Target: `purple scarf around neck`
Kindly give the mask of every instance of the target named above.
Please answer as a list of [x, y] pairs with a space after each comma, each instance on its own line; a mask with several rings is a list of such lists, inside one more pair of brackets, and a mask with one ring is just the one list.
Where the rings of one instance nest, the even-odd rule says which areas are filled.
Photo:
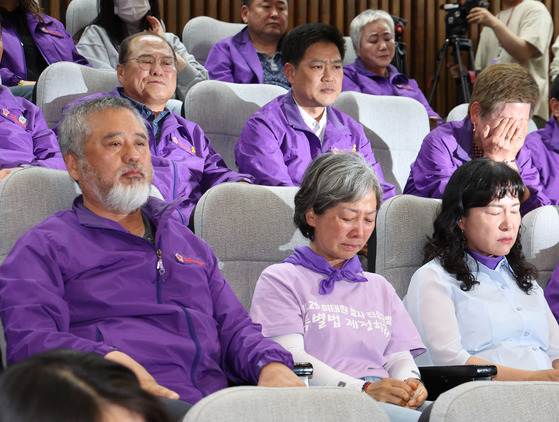
[[320, 282], [319, 291], [320, 295], [326, 295], [332, 293], [336, 281], [341, 281], [344, 277], [353, 282], [364, 282], [369, 281], [364, 277], [357, 274], [363, 271], [357, 254], [345, 262], [341, 269], [332, 267], [328, 261], [323, 257], [314, 252], [310, 247], [304, 247], [296, 247], [292, 255], [285, 259], [284, 262], [302, 266], [313, 271], [326, 275], [327, 277]]

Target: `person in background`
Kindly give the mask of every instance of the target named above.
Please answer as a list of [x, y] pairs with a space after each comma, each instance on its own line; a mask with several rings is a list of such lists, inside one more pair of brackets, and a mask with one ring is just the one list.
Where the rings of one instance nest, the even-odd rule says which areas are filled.
[[367, 242], [375, 227], [375, 217], [382, 200], [382, 190], [375, 172], [360, 154], [351, 152], [326, 153], [317, 158], [309, 165], [295, 199], [294, 221], [305, 237], [311, 239], [310, 247], [297, 247], [292, 255], [282, 263], [270, 266], [262, 273], [256, 285], [251, 308], [251, 316], [254, 322], [261, 324], [264, 335], [276, 341], [293, 354], [294, 360], [313, 363], [313, 375], [309, 381], [311, 386], [334, 386], [365, 392], [380, 403], [392, 420], [417, 421], [421, 413], [414, 410], [422, 406], [428, 394], [419, 379], [419, 371], [413, 359], [425, 350], [419, 335], [391, 284], [379, 275], [363, 271], [357, 253]]
[[344, 67], [344, 77], [341, 91], [355, 91], [373, 95], [389, 95], [409, 97], [419, 101], [425, 108], [430, 119], [432, 128], [436, 127], [441, 118], [429, 105], [427, 100], [414, 79], [409, 79], [404, 75], [391, 63], [395, 54], [395, 37], [394, 20], [386, 11], [369, 9], [361, 13], [352, 20], [350, 27], [350, 33], [353, 45], [358, 57], [355, 62]]
[[165, 31], [160, 17], [159, 4], [157, 0], [99, 0], [99, 15], [92, 23], [76, 33], [75, 38], [77, 51], [88, 59], [92, 67], [101, 69], [114, 70], [119, 62], [119, 51], [122, 41], [130, 35], [145, 31], [160, 36], [170, 43], [177, 54], [176, 78], [177, 80], [176, 97], [183, 102], [189, 89], [198, 82], [209, 79], [206, 69], [196, 61], [176, 35]]
[[127, 366], [136, 375], [142, 388], [155, 395], [194, 404], [202, 398], [233, 383], [269, 386], [305, 386], [292, 370], [292, 356], [276, 343], [264, 338], [220, 272], [217, 258], [206, 243], [194, 235], [176, 216], [176, 203], [187, 199], [181, 198], [171, 204], [149, 196], [153, 175], [148, 134], [143, 118], [128, 100], [114, 96], [103, 96], [82, 101], [67, 111], [59, 128], [59, 140], [70, 177], [78, 183], [82, 194], [75, 199], [72, 209], [55, 213], [23, 235], [0, 266], [0, 316], [5, 329], [8, 362], [13, 363], [50, 349], [67, 348], [94, 353]]
[[33, 88], [41, 73], [48, 65], [62, 61], [73, 62], [84, 65], [88, 65], [88, 61], [77, 52], [71, 36], [67, 33], [63, 25], [57, 20], [40, 12], [38, 3], [34, 0], [0, 0], [1, 30], [1, 37], [3, 45], [3, 51], [0, 62], [0, 74], [3, 85], [10, 87], [15, 95], [24, 97], [30, 101], [34, 101]]
[[171, 422], [171, 418], [157, 398], [143, 390], [133, 372], [124, 366], [93, 353], [87, 353], [69, 349], [57, 349], [31, 356], [11, 366], [0, 374], [0, 422], [33, 422], [37, 421], [48, 422], [117, 422]]
[[528, 129], [528, 123], [539, 100], [539, 90], [536, 82], [525, 67], [513, 63], [492, 65], [479, 74], [470, 100], [467, 117], [461, 121], [448, 122], [438, 127], [426, 136], [415, 161], [411, 166], [411, 171], [403, 193], [424, 197], [441, 198], [452, 174], [463, 164], [475, 158], [485, 157], [504, 162], [519, 173], [527, 187], [522, 209], [523, 213], [551, 202], [543, 192], [539, 176], [528, 149], [523, 146]]
[[[540, 102], [536, 105], [534, 113], [538, 124], [545, 124], [549, 117], [549, 111], [547, 103], [549, 84], [549, 49], [553, 32], [553, 24], [551, 15], [546, 7], [542, 2], [535, 0], [503, 0], [491, 2], [500, 4], [501, 8], [497, 15], [493, 15], [488, 9], [480, 7], [472, 9], [467, 18], [469, 24], [478, 24], [483, 26], [480, 36], [475, 58], [475, 69], [480, 72], [493, 64], [504, 63], [517, 63], [525, 67], [534, 78], [538, 86], [541, 95]], [[453, 77], [458, 77], [457, 66], [454, 65]]]
[[421, 365], [438, 365], [491, 364], [498, 366], [495, 380], [510, 381], [559, 381], [559, 327], [546, 302], [543, 291], [535, 281], [536, 269], [526, 261], [522, 251], [519, 229], [521, 224], [520, 204], [525, 192], [525, 185], [519, 174], [504, 163], [485, 158], [468, 161], [454, 172], [445, 190], [440, 211], [434, 222], [434, 232], [424, 248], [424, 264], [412, 277], [404, 303], [428, 350], [416, 360]]
[[177, 56], [172, 47], [166, 40], [150, 32], [146, 31], [129, 36], [121, 44], [117, 74], [122, 87], [118, 87], [108, 93], [89, 96], [113, 95], [120, 96], [131, 102], [144, 118], [148, 129], [149, 142], [154, 170], [154, 184], [159, 190], [166, 201], [171, 202], [181, 197], [190, 199], [177, 205], [184, 224], [189, 225], [194, 208], [203, 193], [215, 185], [225, 182], [252, 182], [253, 178], [246, 174], [240, 174], [229, 169], [220, 155], [213, 150], [211, 143], [199, 126], [165, 107], [175, 91], [177, 78]]
[[0, 84], [0, 182], [10, 173], [27, 166], [39, 166], [62, 170], [66, 170], [56, 136], [52, 130], [48, 128], [46, 121], [40, 109], [29, 101], [20, 97], [14, 97], [9, 88]]
[[290, 85], [284, 74], [284, 63], [280, 49], [281, 41], [287, 30], [288, 0], [242, 0], [241, 15], [243, 22], [248, 25], [236, 35], [225, 39], [215, 44], [209, 52], [205, 65], [211, 79], [237, 83], [249, 83], [272, 84], [289, 89]]
[[376, 173], [383, 188], [384, 199], [395, 195], [395, 187], [384, 181], [381, 166], [376, 160], [369, 141], [365, 135], [363, 127], [351, 117], [331, 106], [340, 94], [343, 76], [342, 64], [345, 45], [343, 37], [336, 28], [323, 24], [315, 23], [302, 25], [289, 32], [282, 43], [282, 54], [285, 61], [285, 74], [292, 87], [289, 92], [271, 101], [250, 117], [244, 126], [235, 148], [235, 156], [240, 171], [254, 176], [258, 184], [274, 186], [296, 186], [300, 184], [305, 170], [312, 160], [327, 151], [356, 151], [362, 154]]
[[559, 128], [557, 119], [559, 118], [559, 79], [556, 78], [550, 89], [550, 98], [549, 103], [552, 116], [543, 129], [527, 134], [525, 146], [531, 153], [533, 164], [537, 168], [542, 186], [542, 191], [549, 199], [551, 205], [559, 205]]

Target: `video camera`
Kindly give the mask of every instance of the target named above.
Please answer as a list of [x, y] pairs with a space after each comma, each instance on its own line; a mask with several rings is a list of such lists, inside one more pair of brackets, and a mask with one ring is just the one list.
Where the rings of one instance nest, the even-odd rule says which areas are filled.
[[408, 21], [402, 18], [392, 15], [391, 16], [394, 22], [395, 30], [395, 41], [397, 42], [401, 42], [404, 32], [404, 28]]
[[466, 18], [467, 16], [473, 8], [478, 7], [489, 8], [490, 6], [489, 2], [474, 0], [467, 0], [461, 3], [455, 3], [443, 4], [440, 8], [446, 11], [445, 19], [446, 27], [446, 35], [447, 39], [455, 37], [458, 38], [466, 38], [469, 26], [468, 22]]

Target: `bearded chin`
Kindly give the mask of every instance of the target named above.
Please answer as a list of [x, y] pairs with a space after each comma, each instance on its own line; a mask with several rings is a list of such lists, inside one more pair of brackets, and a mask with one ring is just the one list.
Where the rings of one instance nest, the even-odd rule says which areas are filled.
[[109, 191], [107, 195], [104, 198], [100, 198], [104, 206], [108, 209], [113, 211], [128, 212], [132, 212], [143, 206], [148, 200], [151, 188], [151, 184], [140, 182], [129, 185], [125, 185], [119, 182], [117, 182]]

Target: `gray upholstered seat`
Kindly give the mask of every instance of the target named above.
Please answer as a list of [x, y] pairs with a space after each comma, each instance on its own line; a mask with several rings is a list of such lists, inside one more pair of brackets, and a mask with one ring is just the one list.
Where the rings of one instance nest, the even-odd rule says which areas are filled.
[[67, 32], [73, 36], [81, 29], [90, 24], [98, 15], [98, 0], [72, 0], [68, 5], [66, 12], [66, 23], [65, 23]]
[[400, 195], [389, 199], [381, 205], [376, 221], [377, 239], [376, 272], [384, 276], [395, 288], [400, 298], [404, 297], [407, 291], [410, 280], [415, 271], [422, 265], [423, 257], [423, 248], [429, 235], [433, 235], [433, 222], [440, 207], [440, 200], [418, 197], [410, 195]]
[[522, 220], [521, 239], [523, 251], [528, 261], [535, 265], [538, 271], [538, 276], [537, 280], [541, 287], [545, 288], [554, 269], [559, 263], [559, 207], [555, 206], [545, 206], [533, 210], [525, 215]]
[[204, 194], [196, 206], [194, 220], [194, 230], [197, 235], [206, 241], [218, 257], [223, 275], [228, 280], [237, 296], [248, 311], [250, 306], [255, 285], [262, 271], [270, 265], [281, 262], [292, 253], [295, 246], [308, 245], [308, 240], [304, 238], [293, 222], [294, 197], [298, 189], [297, 187], [269, 187], [239, 183], [225, 183], [213, 187]]
[[557, 420], [559, 389], [559, 382], [541, 382], [537, 381], [521, 382], [476, 381], [463, 384], [452, 389], [440, 395], [434, 403], [429, 420], [431, 422], [468, 422], [527, 421], [550, 422]]
[[53, 128], [59, 121], [63, 108], [69, 103], [75, 100], [91, 94], [98, 93], [107, 92], [115, 88], [119, 84], [116, 72], [91, 68], [74, 63], [68, 62], [58, 62], [47, 67], [41, 74], [37, 83], [37, 104], [41, 109], [47, 122], [49, 128]]
[[239, 23], [233, 23], [221, 21], [207, 16], [200, 16], [190, 19], [183, 28], [182, 37], [182, 41], [189, 53], [193, 55], [200, 64], [204, 65], [210, 50], [217, 42], [234, 35], [241, 31], [247, 25]]
[[380, 163], [386, 181], [396, 186], [397, 193], [401, 193], [409, 176], [411, 164], [416, 158], [424, 138], [430, 131], [428, 114], [422, 104], [410, 98], [394, 96], [377, 96], [350, 91], [342, 92], [335, 102], [334, 106], [352, 117], [364, 126], [366, 136], [370, 140], [376, 159]]
[[288, 91], [278, 86], [263, 84], [239, 84], [216, 81], [202, 81], [192, 87], [187, 94], [184, 102], [185, 118], [200, 125], [211, 142], [214, 150], [220, 154], [229, 168], [238, 170], [235, 160], [234, 149], [245, 123], [258, 109], [278, 96]]
[[261, 422], [306, 421], [326, 422], [351, 421], [361, 422], [365, 421], [388, 422], [388, 417], [381, 407], [373, 400], [365, 394], [359, 392], [332, 387], [288, 388], [272, 388], [245, 386], [228, 388], [214, 393], [195, 404], [185, 417], [184, 422], [242, 421]]
[[344, 66], [351, 64], [356, 60], [357, 56], [350, 36], [344, 36], [345, 46], [345, 53], [343, 63]]

